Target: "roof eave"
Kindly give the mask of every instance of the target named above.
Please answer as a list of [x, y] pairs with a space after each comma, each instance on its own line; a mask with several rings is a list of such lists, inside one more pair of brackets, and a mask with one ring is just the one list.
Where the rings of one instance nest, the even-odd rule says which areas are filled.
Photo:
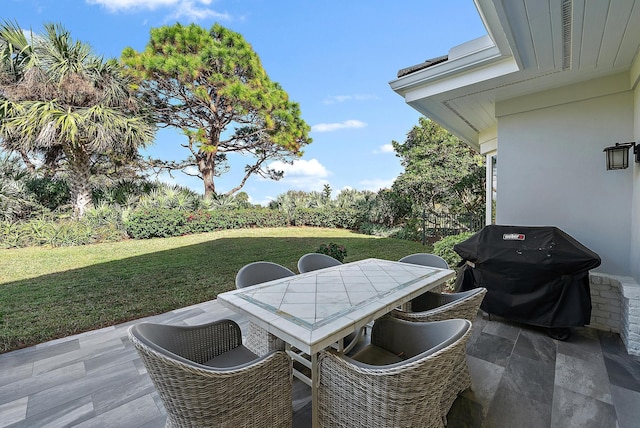
[[488, 66], [494, 63], [501, 62], [509, 57], [503, 56], [496, 46], [493, 46], [464, 57], [447, 61], [431, 67], [421, 70], [415, 72], [389, 82], [389, 84], [394, 91], [403, 96], [407, 92], [416, 87], [423, 86], [444, 79], [448, 79], [454, 76], [467, 73], [471, 70]]
[[[412, 87], [460, 73], [462, 73], [471, 68], [481, 66], [485, 63], [506, 57], [487, 35], [468, 43], [452, 49], [449, 54], [449, 59], [405, 75], [389, 82], [392, 89], [396, 92], [402, 95], [402, 91]], [[469, 52], [462, 55], [456, 55], [454, 52], [455, 49], [463, 50], [467, 44], [473, 44], [475, 48]]]
[[424, 69], [389, 82], [392, 89], [404, 98], [405, 102], [424, 115], [439, 123], [452, 133], [466, 142], [475, 149], [479, 149], [479, 130], [450, 108], [444, 101], [449, 93], [519, 71], [519, 67], [513, 57], [504, 55], [495, 45], [491, 45], [467, 55]]

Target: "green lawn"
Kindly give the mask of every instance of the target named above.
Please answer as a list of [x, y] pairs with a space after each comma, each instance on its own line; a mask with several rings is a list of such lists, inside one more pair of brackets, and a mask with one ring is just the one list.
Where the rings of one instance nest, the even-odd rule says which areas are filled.
[[219, 293], [233, 289], [235, 274], [244, 265], [252, 261], [267, 260], [282, 264], [295, 271], [298, 258], [308, 252], [312, 252], [323, 243], [334, 242], [345, 246], [348, 252], [346, 262], [372, 257], [395, 260], [407, 254], [431, 250], [416, 242], [372, 237], [338, 229], [304, 228], [271, 228], [235, 230], [163, 239], [135, 240], [86, 246], [57, 248], [28, 248], [0, 250], [0, 353], [58, 338], [180, 308], [215, 298]]

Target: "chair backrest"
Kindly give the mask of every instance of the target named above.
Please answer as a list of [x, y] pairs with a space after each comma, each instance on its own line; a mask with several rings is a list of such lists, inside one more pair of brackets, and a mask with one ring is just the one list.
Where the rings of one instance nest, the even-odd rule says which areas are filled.
[[[242, 344], [242, 333], [238, 324], [234, 320], [222, 319], [205, 325], [187, 326], [182, 326], [144, 322], [133, 325], [129, 330], [129, 335], [137, 348], [146, 347], [162, 355], [165, 359], [178, 361], [187, 365], [202, 367], [205, 362], [215, 356], [204, 352], [204, 346], [197, 346], [198, 341], [209, 345], [214, 343], [221, 348], [220, 352], [230, 350]], [[243, 365], [246, 361], [239, 361], [237, 366]]]
[[448, 269], [449, 267], [448, 263], [441, 257], [434, 254], [426, 253], [416, 253], [404, 257], [399, 260], [400, 262], [407, 263], [416, 264], [426, 266]]
[[316, 270], [333, 266], [341, 265], [343, 263], [338, 260], [328, 255], [319, 253], [309, 253], [302, 256], [298, 261], [297, 266], [300, 273], [310, 272]]
[[279, 264], [265, 261], [258, 261], [243, 266], [238, 272], [235, 281], [237, 289], [242, 288], [273, 280], [296, 275], [295, 273], [289, 269]]
[[487, 292], [486, 288], [482, 287], [458, 293], [439, 293], [427, 292], [415, 298], [411, 301], [411, 312], [406, 312], [395, 310], [390, 315], [404, 319], [423, 322], [428, 321], [437, 321], [446, 319], [461, 318], [474, 321], [484, 297]]
[[175, 359], [189, 365], [194, 362], [188, 358], [184, 358], [181, 351], [180, 340], [176, 340], [175, 335], [176, 331], [174, 326], [144, 322], [134, 325], [129, 328], [129, 334], [139, 342], [135, 347], [145, 346], [161, 354], [170, 359]]

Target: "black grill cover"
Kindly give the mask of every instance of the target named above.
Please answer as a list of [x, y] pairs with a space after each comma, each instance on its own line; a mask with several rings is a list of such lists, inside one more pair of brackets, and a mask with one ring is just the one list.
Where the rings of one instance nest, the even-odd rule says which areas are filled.
[[466, 263], [457, 280], [457, 288], [462, 291], [484, 286], [488, 291], [481, 306], [485, 312], [523, 323], [545, 327], [562, 327], [583, 326], [590, 323], [591, 301], [588, 274], [589, 270], [598, 267], [602, 261], [598, 255], [561, 230], [555, 227], [507, 226], [489, 225], [465, 241], [453, 247]]

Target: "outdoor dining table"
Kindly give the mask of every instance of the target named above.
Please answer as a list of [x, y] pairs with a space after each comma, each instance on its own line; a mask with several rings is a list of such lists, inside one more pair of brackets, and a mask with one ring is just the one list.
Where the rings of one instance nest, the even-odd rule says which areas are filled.
[[451, 270], [378, 259], [370, 258], [271, 281], [240, 289], [219, 294], [218, 301], [223, 305], [246, 316], [248, 320], [284, 342], [310, 356], [311, 377], [308, 383], [312, 389], [312, 426], [318, 427], [317, 383], [312, 382], [318, 375], [317, 357], [320, 351], [339, 342], [348, 335], [421, 294], [442, 284], [456, 273]]

